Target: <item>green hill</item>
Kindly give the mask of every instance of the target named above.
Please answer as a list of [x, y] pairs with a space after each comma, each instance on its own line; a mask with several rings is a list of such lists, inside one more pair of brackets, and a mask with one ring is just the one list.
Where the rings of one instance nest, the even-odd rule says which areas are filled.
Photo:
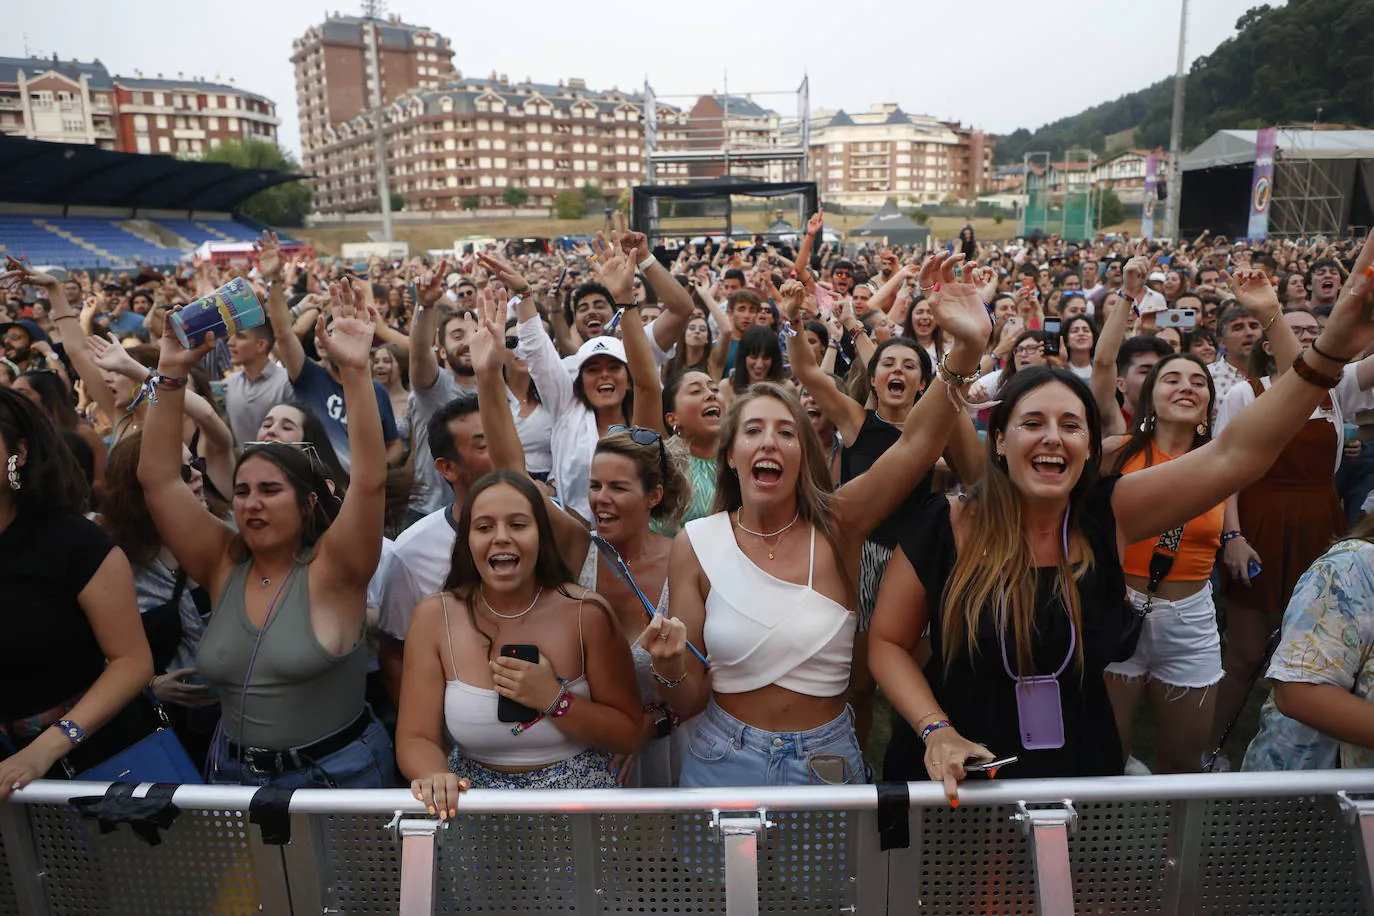
[[[1192, 148], [1220, 129], [1309, 122], [1320, 121], [1360, 125], [1374, 124], [1374, 27], [1374, 3], [1369, 0], [1292, 0], [1284, 7], [1256, 6], [1237, 21], [1237, 34], [1194, 63], [1187, 81], [1184, 134], [1184, 148]], [[1069, 148], [1088, 148], [1102, 154], [1107, 136], [1135, 127], [1134, 145], [1149, 148], [1168, 145], [1173, 93], [1173, 77], [1032, 131], [1023, 128], [997, 139], [996, 158], [999, 163], [1019, 162], [1026, 151], [1047, 151], [1057, 159]]]

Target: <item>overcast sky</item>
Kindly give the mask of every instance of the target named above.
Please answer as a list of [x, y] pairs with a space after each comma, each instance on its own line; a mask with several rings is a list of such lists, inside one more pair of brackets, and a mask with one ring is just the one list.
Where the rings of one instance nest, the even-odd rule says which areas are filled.
[[[897, 3], [868, 0], [790, 4], [738, 0], [728, 3], [593, 3], [568, 1], [390, 0], [387, 11], [436, 30], [453, 41], [456, 67], [467, 75], [486, 76], [495, 71], [543, 82], [582, 76], [591, 88], [639, 88], [647, 78], [660, 96], [721, 91], [728, 82], [731, 92], [793, 91], [809, 73], [812, 106], [863, 111], [873, 102], [894, 101], [910, 112], [957, 120], [997, 133], [1032, 128], [1148, 85], [1174, 72], [1181, 0], [981, 0], [971, 3]], [[40, 55], [103, 61], [112, 74], [221, 77], [276, 101], [284, 147], [299, 149], [290, 43], [329, 9], [356, 14], [358, 5], [328, 7], [298, 0], [240, 0], [202, 5], [181, 0], [139, 0], [137, 7], [103, 0], [72, 0], [56, 5], [13, 3], [0, 39], [0, 56]], [[1261, 0], [1191, 0], [1188, 60], [1208, 53], [1233, 34], [1237, 17]], [[793, 113], [795, 100], [782, 95], [757, 98], [780, 111]]]

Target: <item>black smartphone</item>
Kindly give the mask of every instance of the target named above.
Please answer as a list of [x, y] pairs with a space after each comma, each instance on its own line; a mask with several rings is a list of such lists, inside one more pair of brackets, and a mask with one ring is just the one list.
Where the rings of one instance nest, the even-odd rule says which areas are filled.
[[[498, 700], [497, 718], [501, 722], [527, 723], [532, 721], [539, 715], [539, 711], [501, 695]], [[520, 659], [534, 664], [539, 663], [539, 651], [537, 645], [507, 644], [500, 647], [500, 657]]]
[[1061, 322], [1059, 318], [1046, 318], [1044, 325], [1044, 351], [1046, 355], [1060, 355], [1060, 344]]

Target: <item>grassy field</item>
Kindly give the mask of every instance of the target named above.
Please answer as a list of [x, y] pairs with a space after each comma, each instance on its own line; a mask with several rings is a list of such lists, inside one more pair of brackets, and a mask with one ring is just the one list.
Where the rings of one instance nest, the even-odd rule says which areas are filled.
[[[590, 234], [605, 228], [605, 217], [597, 216], [574, 221], [550, 219], [515, 219], [459, 220], [443, 223], [408, 224], [397, 222], [394, 229], [395, 239], [409, 243], [413, 253], [450, 248], [455, 239], [471, 236], [489, 236], [497, 238], [532, 236], [556, 237], [563, 235]], [[367, 233], [381, 229], [379, 220], [376, 224], [352, 224], [348, 226], [292, 230], [292, 235], [308, 242], [326, 255], [337, 255], [343, 243], [370, 241]], [[976, 219], [971, 221], [978, 239], [1003, 240], [1013, 237], [1016, 230], [1016, 220], [1006, 219], [1000, 225], [991, 219]], [[932, 217], [927, 224], [934, 238], [941, 240], [953, 239], [968, 221], [958, 218]], [[868, 219], [868, 215], [833, 215], [826, 222], [831, 228], [842, 232], [860, 225]], [[743, 214], [739, 222], [750, 228], [761, 228], [763, 221], [759, 213]], [[1138, 223], [1122, 227], [1111, 227], [1113, 231], [1139, 231]]]

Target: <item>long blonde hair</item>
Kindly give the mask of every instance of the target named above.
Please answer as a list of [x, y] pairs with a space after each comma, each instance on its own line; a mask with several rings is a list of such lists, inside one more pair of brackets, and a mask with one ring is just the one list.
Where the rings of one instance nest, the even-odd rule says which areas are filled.
[[742, 492], [738, 470], [729, 466], [728, 455], [737, 435], [743, 410], [750, 402], [763, 398], [773, 398], [782, 403], [791, 414], [801, 447], [802, 464], [797, 481], [797, 511], [802, 519], [816, 528], [830, 545], [848, 590], [853, 590], [849, 567], [839, 545], [833, 508], [831, 476], [826, 451], [812, 427], [798, 397], [789, 388], [774, 382], [760, 382], [752, 385], [731, 403], [722, 420], [719, 435], [715, 512], [730, 512], [742, 508]]
[[1058, 562], [1057, 585], [1076, 635], [1073, 660], [1081, 675], [1083, 665], [1082, 610], [1078, 583], [1096, 563], [1090, 542], [1078, 523], [1087, 492], [1095, 481], [1100, 459], [1100, 420], [1090, 393], [1082, 381], [1066, 370], [1043, 366], [1017, 373], [988, 420], [988, 460], [983, 478], [963, 505], [965, 534], [944, 592], [941, 620], [944, 665], [951, 668], [962, 652], [975, 659], [977, 634], [984, 615], [992, 614], [997, 625], [1013, 635], [1017, 675], [1054, 673], [1033, 671], [1033, 641], [1036, 634], [1037, 572], [1032, 547], [1024, 526], [1021, 495], [1008, 474], [1005, 459], [996, 454], [996, 433], [1004, 433], [1017, 403], [1033, 390], [1056, 381], [1067, 385], [1083, 403], [1090, 441], [1090, 456], [1072, 490], [1064, 523], [1067, 549]]

